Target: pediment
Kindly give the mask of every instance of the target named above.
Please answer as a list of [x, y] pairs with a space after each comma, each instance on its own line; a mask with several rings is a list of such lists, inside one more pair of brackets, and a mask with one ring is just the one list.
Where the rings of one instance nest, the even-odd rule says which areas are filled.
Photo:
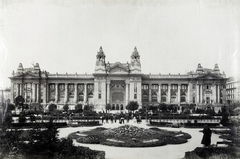
[[129, 71], [128, 64], [122, 64], [119, 62], [114, 63], [116, 64], [112, 64], [107, 67], [109, 68], [107, 68], [109, 73], [116, 74], [124, 74], [129, 73]]
[[19, 74], [14, 76], [14, 77], [18, 77], [29, 78], [36, 78], [40, 76], [37, 74], [31, 73], [27, 72], [29, 73]]
[[128, 70], [122, 67], [118, 66], [116, 67], [114, 67], [109, 70], [109, 73], [117, 73], [121, 74], [124, 73], [128, 73]]
[[206, 74], [204, 75], [200, 75], [196, 78], [201, 79], [219, 79], [223, 77], [213, 74]]

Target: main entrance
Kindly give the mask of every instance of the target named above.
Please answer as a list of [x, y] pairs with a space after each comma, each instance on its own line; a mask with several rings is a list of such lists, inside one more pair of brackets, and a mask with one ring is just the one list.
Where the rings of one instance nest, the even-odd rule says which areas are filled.
[[111, 81], [111, 89], [110, 87], [111, 104], [110, 102], [112, 110], [124, 110], [125, 96], [125, 81], [121, 80], [115, 80]]

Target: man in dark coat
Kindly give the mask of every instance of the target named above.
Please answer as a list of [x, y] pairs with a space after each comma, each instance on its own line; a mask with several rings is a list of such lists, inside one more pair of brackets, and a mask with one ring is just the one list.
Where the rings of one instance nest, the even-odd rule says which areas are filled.
[[209, 146], [211, 143], [211, 136], [212, 132], [208, 126], [209, 125], [205, 125], [203, 131], [203, 137], [201, 143], [202, 144], [205, 146]]

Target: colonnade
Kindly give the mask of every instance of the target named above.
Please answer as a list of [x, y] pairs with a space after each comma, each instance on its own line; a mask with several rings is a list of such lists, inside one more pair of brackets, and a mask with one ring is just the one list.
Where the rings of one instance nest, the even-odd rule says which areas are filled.
[[[206, 90], [204, 87], [205, 84], [195, 84], [195, 89], [191, 82], [182, 84], [180, 83], [175, 84], [171, 83], [171, 84], [160, 83], [156, 84], [158, 87], [157, 98], [157, 102], [160, 103], [162, 97], [161, 92], [162, 94], [162, 85], [167, 85], [167, 99], [166, 103], [171, 103], [171, 85], [177, 85], [176, 96], [176, 103], [181, 104], [181, 86], [186, 84], [187, 88], [186, 93], [186, 98], [185, 102], [187, 103], [206, 104], [206, 98], [208, 97], [209, 101], [214, 104], [221, 102], [221, 95], [220, 97], [221, 85], [219, 84], [209, 84], [209, 90], [208, 88], [209, 94], [206, 93]], [[16, 96], [22, 95], [24, 98], [30, 100], [26, 102], [35, 102], [48, 103], [50, 98], [49, 97], [49, 85], [45, 84], [35, 83], [13, 83], [12, 86], [13, 101]], [[82, 102], [86, 103], [88, 99], [88, 95], [87, 86], [88, 84], [95, 85], [92, 83], [50, 83], [55, 85], [55, 103], [60, 103], [59, 88], [59, 84], [64, 85], [64, 103], [69, 102], [69, 84], [74, 85], [74, 94], [73, 103], [79, 102], [78, 95], [79, 94], [78, 89], [78, 85], [84, 85], [83, 96], [83, 100]], [[137, 98], [134, 97], [134, 82], [125, 82], [125, 104], [127, 105], [130, 100], [135, 100], [141, 103], [142, 93], [141, 82], [137, 82]], [[110, 82], [106, 82], [106, 93], [104, 88], [102, 91], [102, 100], [106, 100], [107, 103], [110, 103]], [[149, 103], [153, 102], [152, 101], [152, 93], [151, 89], [153, 84], [149, 84]], [[95, 94], [94, 98], [98, 97]]]
[[[12, 85], [12, 91], [13, 96], [12, 101], [14, 101], [14, 98], [20, 95], [22, 95], [24, 98], [26, 102], [39, 103], [37, 102], [44, 103], [48, 103], [50, 99], [49, 94], [50, 96], [49, 89], [50, 83], [49, 85], [36, 83], [23, 83], [25, 84], [19, 83], [15, 83], [13, 84]], [[60, 103], [59, 90], [60, 92], [59, 87], [60, 84], [62, 85], [64, 84], [64, 103], [70, 102], [69, 101], [69, 94], [68, 96], [69, 91], [69, 87], [67, 87], [71, 84], [74, 84], [74, 98], [73, 103], [77, 103], [78, 101], [78, 85], [79, 83], [54, 83], [55, 87], [55, 103]], [[84, 98], [83, 102], [86, 103], [87, 101], [88, 96], [87, 91], [87, 87], [88, 83], [84, 83], [81, 85], [84, 85], [84, 93], [83, 91]], [[94, 84], [90, 83], [88, 84], [92, 84], [92, 85]]]

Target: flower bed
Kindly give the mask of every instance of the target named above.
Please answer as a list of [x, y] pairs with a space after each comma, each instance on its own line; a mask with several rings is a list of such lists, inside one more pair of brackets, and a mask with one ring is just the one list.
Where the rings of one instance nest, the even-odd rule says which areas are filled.
[[[69, 134], [68, 138], [72, 139], [76, 139], [76, 141], [81, 143], [96, 144], [100, 144], [112, 146], [127, 147], [146, 147], [161, 146], [169, 144], [179, 144], [186, 143], [188, 138], [189, 139], [192, 137], [188, 134], [180, 131], [169, 131], [156, 128], [145, 129], [134, 126], [125, 125], [117, 128], [109, 129], [104, 128], [100, 127], [89, 131], [80, 132], [76, 132]], [[84, 135], [80, 136], [79, 133]]]

